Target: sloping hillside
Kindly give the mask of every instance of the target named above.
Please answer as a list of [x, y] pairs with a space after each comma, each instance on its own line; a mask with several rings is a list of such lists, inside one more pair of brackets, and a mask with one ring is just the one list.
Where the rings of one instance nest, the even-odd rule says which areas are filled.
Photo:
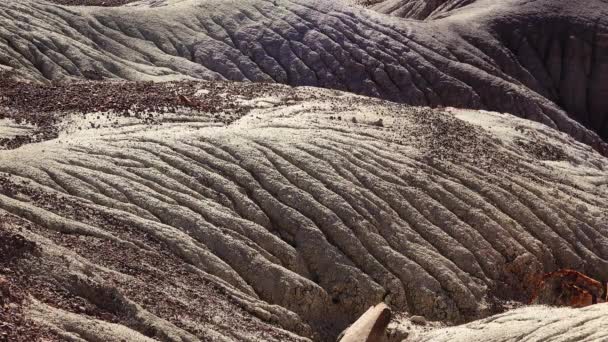
[[11, 0], [0, 2], [0, 341], [177, 341], [333, 341], [365, 312], [369, 313], [343, 334], [349, 339], [367, 329], [383, 336], [380, 341], [605, 341], [607, 303], [580, 309], [529, 306], [533, 303], [580, 306], [604, 301], [608, 293], [608, 2], [544, 0], [388, 0], [384, 1], [276, 0]]
[[[0, 122], [6, 139], [21, 139], [21, 147], [0, 151], [0, 209], [5, 234], [21, 236], [30, 248], [11, 261], [9, 281], [33, 296], [22, 304], [25, 313], [61, 336], [96, 336], [92, 340], [113, 340], [129, 335], [131, 340], [197, 341], [212, 337], [218, 340], [331, 340], [371, 305], [384, 300], [396, 312], [405, 312], [457, 324], [503, 311], [512, 301], [527, 302], [533, 276], [565, 267], [577, 269], [597, 279], [608, 279], [608, 160], [589, 147], [543, 125], [509, 115], [468, 110], [436, 110], [412, 107], [326, 90], [228, 83], [194, 83], [138, 84], [84, 83], [24, 88], [21, 92], [59, 103], [56, 107], [31, 106], [29, 101], [14, 104], [12, 116]], [[24, 139], [31, 121], [46, 112], [47, 129], [55, 139]], [[69, 102], [73, 89], [89, 89], [86, 102]], [[151, 95], [159, 100], [151, 107], [141, 100]]]
[[283, 83], [291, 85], [332, 88], [419, 106], [450, 106], [506, 112], [544, 123], [567, 133], [606, 154], [607, 146], [593, 131], [605, 138], [608, 134], [605, 62], [606, 58], [605, 37], [608, 32], [603, 21], [608, 12], [603, 0], [592, 0], [583, 7], [576, 3], [551, 0], [535, 1], [512, 0], [500, 3], [482, 0], [454, 11], [448, 11], [444, 19], [427, 21], [403, 20], [339, 2], [318, 0], [273, 0], [219, 1], [172, 0], [139, 2], [123, 7], [61, 7], [42, 1], [7, 1], [0, 5], [1, 28], [0, 33], [0, 64], [20, 78], [42, 81], [48, 80], [120, 78], [130, 80], [165, 80], [189, 78]]
[[538, 307], [529, 307], [516, 310], [462, 326], [451, 328], [441, 329], [411, 337], [410, 341], [428, 341], [439, 342], [443, 341], [458, 342], [485, 341], [492, 342], [502, 342], [511, 341], [515, 338], [522, 340], [565, 341], [603, 341], [608, 339], [608, 331], [604, 328], [608, 322], [607, 316], [608, 305], [599, 305], [581, 309]]

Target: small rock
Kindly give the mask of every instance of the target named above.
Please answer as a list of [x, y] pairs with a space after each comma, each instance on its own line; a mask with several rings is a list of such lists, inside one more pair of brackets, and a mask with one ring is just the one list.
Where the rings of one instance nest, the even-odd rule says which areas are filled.
[[179, 95], [178, 97], [182, 104], [189, 106], [194, 106], [194, 105], [190, 99], [183, 95]]
[[0, 294], [2, 294], [6, 296], [9, 294], [9, 284], [7, 280], [3, 277], [0, 276]]
[[379, 127], [384, 127], [383, 120], [384, 119], [378, 119], [377, 121], [373, 122], [373, 125]]
[[426, 319], [422, 316], [419, 316], [415, 315], [410, 318], [410, 321], [414, 324], [419, 325], [423, 325], [423, 326], [427, 324], [427, 323]]

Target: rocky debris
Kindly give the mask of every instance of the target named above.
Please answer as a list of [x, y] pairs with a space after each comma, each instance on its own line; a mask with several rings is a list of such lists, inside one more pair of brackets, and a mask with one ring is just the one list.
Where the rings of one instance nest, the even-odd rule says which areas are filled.
[[381, 3], [385, 0], [355, 0], [354, 3], [361, 6], [367, 7], [371, 7], [379, 3]]
[[0, 216], [0, 341], [4, 342], [61, 341], [58, 337], [48, 329], [37, 324], [29, 319], [24, 311], [28, 298], [29, 284], [21, 281], [24, 273], [18, 265], [21, 258], [30, 258], [35, 251], [36, 245], [19, 234], [14, 233], [8, 225], [8, 220]]
[[604, 303], [608, 301], [607, 282], [600, 282], [574, 270], [566, 269], [562, 269], [557, 271], [543, 275], [538, 284], [535, 292], [531, 300], [531, 304], [538, 304], [558, 306], [566, 306], [578, 308], [600, 303]]
[[542, 143], [537, 142], [525, 141], [520, 139], [516, 139], [515, 143], [520, 146], [523, 150], [537, 158], [541, 160], [556, 161], [561, 161], [566, 159], [565, 153], [560, 147]]
[[[0, 78], [0, 119], [7, 118], [19, 123], [30, 124], [36, 127], [30, 134], [0, 139], [0, 149], [14, 149], [23, 145], [57, 138], [59, 129], [58, 124], [66, 115], [74, 113], [81, 115], [89, 113], [96, 113], [107, 118], [134, 117], [147, 124], [158, 124], [163, 114], [176, 112], [183, 109], [198, 113], [213, 115], [212, 122], [228, 125], [237, 120], [251, 109], [245, 105], [237, 105], [238, 101], [272, 93], [278, 95], [287, 93], [288, 89], [274, 88], [264, 84], [257, 84], [241, 87], [236, 91], [233, 84], [228, 82], [183, 81], [179, 82], [123, 82], [119, 81], [101, 82], [85, 81], [44, 84], [17, 81], [12, 78]], [[90, 128], [99, 128], [98, 124], [90, 121]], [[196, 93], [201, 89], [205, 89], [205, 93]]]
[[50, 118], [48, 121], [40, 120], [36, 120], [42, 124], [36, 127], [31, 133], [27, 134], [22, 134], [18, 135], [8, 138], [0, 138], [0, 149], [15, 149], [21, 146], [28, 144], [39, 142], [56, 138], [58, 136], [56, 127], [54, 126], [55, 120]]
[[398, 17], [421, 20], [429, 20], [438, 19], [447, 15], [450, 11], [464, 7], [476, 1], [477, 0], [386, 0], [384, 1], [378, 1], [370, 7], [376, 11]]
[[35, 244], [30, 241], [26, 240], [23, 236], [16, 234], [11, 234], [4, 230], [0, 230], [0, 237], [2, 242], [0, 245], [0, 262], [5, 263], [9, 263], [16, 259], [22, 258], [26, 253], [32, 253], [35, 248]]
[[131, 110], [142, 112], [147, 110], [161, 112], [172, 111], [179, 107], [188, 107], [200, 111], [212, 113], [218, 112], [219, 97], [214, 97], [217, 102], [213, 102], [184, 100], [193, 96], [201, 83], [191, 82], [167, 83], [139, 82], [70, 82], [43, 84], [13, 81], [0, 82], [0, 106], [5, 108], [3, 116], [8, 117], [13, 117], [39, 125], [46, 125], [51, 118], [46, 113], [68, 112], [72, 111], [85, 113], [114, 111], [125, 115]]
[[24, 308], [27, 294], [10, 280], [0, 275], [0, 341], [5, 342], [60, 341], [60, 339], [47, 329], [36, 324], [27, 318], [24, 312]]
[[405, 133], [426, 145], [423, 148], [425, 160], [429, 163], [453, 162], [460, 163], [466, 161], [475, 160], [476, 166], [488, 170], [513, 169], [514, 165], [508, 161], [508, 157], [504, 155], [505, 151], [501, 149], [501, 141], [493, 136], [484, 132], [478, 127], [456, 118], [447, 112], [425, 108], [415, 108], [416, 114], [413, 118], [417, 125], [415, 130]]
[[94, 6], [111, 7], [120, 6], [134, 2], [139, 0], [47, 0], [57, 4], [69, 6]]

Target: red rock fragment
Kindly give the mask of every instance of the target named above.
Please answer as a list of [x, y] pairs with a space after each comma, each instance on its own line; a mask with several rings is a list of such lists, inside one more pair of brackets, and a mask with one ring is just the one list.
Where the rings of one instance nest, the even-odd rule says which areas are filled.
[[542, 276], [537, 285], [531, 300], [531, 304], [540, 304], [558, 306], [567, 306], [577, 308], [583, 307], [599, 303], [606, 302], [606, 285], [577, 271], [568, 269], [563, 269], [546, 274]]

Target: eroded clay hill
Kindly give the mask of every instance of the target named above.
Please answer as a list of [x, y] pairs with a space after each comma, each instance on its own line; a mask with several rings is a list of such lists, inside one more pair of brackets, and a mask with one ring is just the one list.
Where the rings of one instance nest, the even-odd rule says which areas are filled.
[[[23, 329], [53, 339], [164, 341], [243, 340], [331, 340], [370, 306], [385, 301], [396, 314], [416, 314], [446, 323], [462, 323], [503, 311], [515, 303], [527, 303], [534, 277], [561, 268], [574, 268], [596, 279], [608, 280], [608, 161], [595, 150], [554, 129], [510, 115], [467, 110], [417, 108], [333, 91], [250, 84], [181, 82], [156, 84], [86, 83], [53, 86], [11, 85], [12, 90], [23, 87], [0, 123], [5, 150], [0, 152], [0, 202], [3, 292], [16, 293], [12, 308], [31, 323]], [[70, 97], [74, 89], [87, 89], [84, 102]], [[406, 331], [396, 324], [390, 334], [403, 337]]]
[[[565, 132], [607, 154], [608, 148], [594, 132], [605, 139], [608, 135], [608, 116], [606, 68], [608, 7], [604, 0], [592, 0], [584, 2], [549, 0], [535, 1], [513, 0], [496, 2], [491, 0], [434, 2], [401, 0], [396, 4], [422, 9], [408, 16], [416, 18], [428, 17], [426, 21], [407, 20], [338, 1], [308, 0], [247, 0], [243, 1], [197, 0], [142, 1], [119, 7], [64, 7], [40, 0], [12, 1], [0, 3], [0, 65], [15, 72], [17, 77], [41, 81], [49, 80], [118, 78], [132, 80], [166, 80], [182, 78], [268, 82], [333, 88], [414, 105], [451, 106], [507, 112], [543, 123]], [[427, 17], [429, 11], [439, 15]]]

